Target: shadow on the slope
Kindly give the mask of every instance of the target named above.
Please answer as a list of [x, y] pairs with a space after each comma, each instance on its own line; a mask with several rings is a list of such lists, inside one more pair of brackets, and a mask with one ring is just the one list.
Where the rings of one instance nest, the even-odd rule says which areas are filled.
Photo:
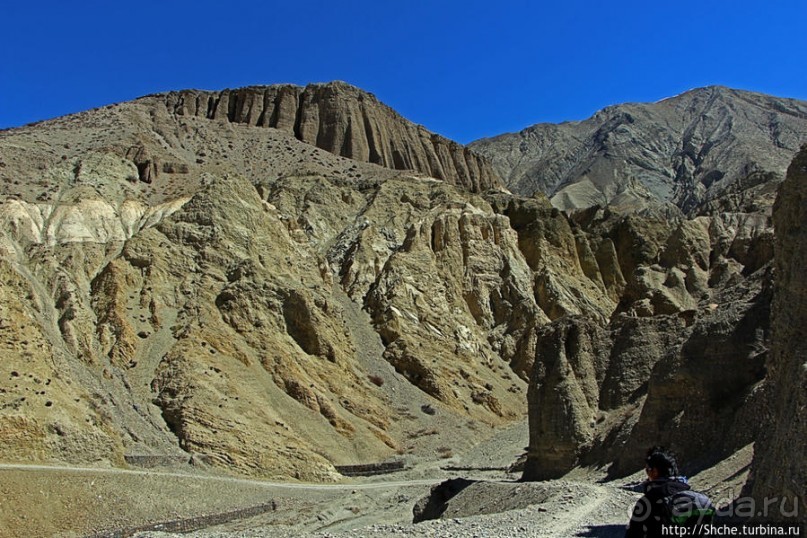
[[476, 481], [463, 478], [451, 478], [433, 487], [428, 497], [424, 499], [426, 504], [417, 503], [413, 509], [413, 523], [417, 523], [428, 520], [439, 519], [448, 507], [448, 503], [451, 499]]
[[626, 530], [625, 525], [612, 524], [610, 525], [593, 525], [575, 534], [576, 537], [599, 538], [620, 538], [624, 537]]

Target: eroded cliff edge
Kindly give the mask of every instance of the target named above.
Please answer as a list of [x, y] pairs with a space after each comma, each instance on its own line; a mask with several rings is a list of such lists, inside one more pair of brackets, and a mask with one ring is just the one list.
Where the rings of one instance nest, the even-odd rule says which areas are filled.
[[[775, 265], [775, 293], [772, 310], [773, 345], [768, 367], [772, 394], [771, 413], [763, 427], [763, 433], [755, 447], [752, 493], [761, 506], [768, 499], [778, 499], [771, 505], [774, 511], [769, 517], [788, 515], [804, 518], [807, 513], [807, 442], [807, 337], [807, 288], [804, 270], [807, 263], [807, 163], [807, 145], [803, 147], [789, 167], [787, 177], [780, 189], [774, 212], [774, 224], [776, 232]], [[801, 501], [797, 508], [792, 501], [795, 497]], [[788, 499], [783, 505], [782, 498]]]
[[501, 187], [501, 182], [488, 161], [465, 147], [406, 120], [371, 94], [343, 82], [332, 82], [327, 84], [259, 86], [213, 92], [188, 90], [165, 95], [165, 103], [169, 110], [181, 115], [190, 115], [260, 127], [272, 127], [293, 135], [298, 139], [337, 155], [398, 170], [413, 170], [475, 192]]
[[[682, 221], [675, 232], [667, 225], [634, 219], [646, 238], [660, 238], [662, 247], [641, 252], [632, 281], [648, 281], [647, 275], [666, 271], [663, 285], [653, 293], [648, 286], [635, 303], [629, 290], [607, 322], [586, 316], [564, 316], [540, 328], [528, 394], [530, 414], [530, 444], [524, 477], [535, 480], [559, 477], [580, 465], [606, 468], [610, 476], [624, 476], [640, 469], [645, 449], [660, 444], [673, 448], [685, 463], [684, 473], [705, 469], [750, 443], [755, 443], [755, 457], [747, 489], [762, 509], [756, 516], [771, 518], [802, 517], [805, 512], [805, 397], [807, 385], [805, 358], [805, 294], [803, 273], [807, 244], [803, 227], [807, 195], [807, 148], [803, 148], [791, 163], [773, 208], [774, 239], [769, 230], [762, 236], [774, 250], [745, 242], [744, 255], [713, 234], [722, 216]], [[670, 294], [676, 282], [684, 283], [682, 293]], [[696, 285], [698, 271], [703, 271], [701, 285]]]

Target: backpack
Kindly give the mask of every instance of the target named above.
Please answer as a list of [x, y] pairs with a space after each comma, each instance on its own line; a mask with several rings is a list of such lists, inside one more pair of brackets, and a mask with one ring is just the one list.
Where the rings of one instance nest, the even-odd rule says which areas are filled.
[[702, 493], [691, 490], [683, 490], [663, 498], [663, 501], [666, 523], [678, 526], [692, 527], [698, 524], [711, 522], [714, 516], [716, 511], [713, 505], [707, 496]]

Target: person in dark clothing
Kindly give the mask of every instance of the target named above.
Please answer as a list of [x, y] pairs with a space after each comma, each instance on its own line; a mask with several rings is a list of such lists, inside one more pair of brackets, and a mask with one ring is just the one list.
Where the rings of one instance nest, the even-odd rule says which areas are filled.
[[626, 534], [626, 538], [662, 538], [662, 525], [668, 521], [668, 511], [665, 500], [682, 491], [691, 490], [685, 478], [678, 476], [678, 467], [674, 455], [661, 447], [654, 447], [648, 451], [645, 461], [648, 479], [644, 484], [644, 494], [634, 506]]

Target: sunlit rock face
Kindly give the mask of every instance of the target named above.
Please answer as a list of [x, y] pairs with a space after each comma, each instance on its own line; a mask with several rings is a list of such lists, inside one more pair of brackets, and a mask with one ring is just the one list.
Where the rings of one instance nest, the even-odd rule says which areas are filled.
[[[579, 463], [607, 462], [622, 470], [654, 433], [692, 441], [684, 447], [695, 460], [748, 441], [731, 428], [763, 404], [772, 235], [768, 204], [730, 204], [690, 220], [674, 207], [651, 204], [639, 211], [600, 207], [564, 213], [541, 193], [527, 199], [504, 192], [484, 161], [462, 147], [408, 123], [368, 94], [339, 83], [301, 88], [284, 86], [215, 92], [184, 91], [162, 94], [0, 133], [0, 460], [122, 464], [131, 454], [186, 458], [254, 476], [324, 480], [336, 478], [335, 465], [373, 462], [394, 458], [438, 458], [440, 446], [460, 450], [529, 413], [531, 422], [529, 476], [550, 476]], [[710, 435], [695, 436], [698, 415], [710, 426]]]
[[325, 84], [313, 84], [303, 87], [291, 85], [260, 86], [215, 92], [185, 91], [166, 94], [165, 102], [169, 110], [181, 114], [261, 127], [272, 127], [292, 135], [302, 141], [338, 155], [399, 170], [414, 170], [474, 192], [480, 192], [501, 186], [501, 182], [487, 160], [463, 146], [427, 130], [404, 119], [393, 110], [377, 100], [375, 96], [343, 82], [334, 82]]
[[[211, 115], [187, 108], [194, 92], [160, 95], [0, 133], [0, 284], [4, 357], [0, 369], [0, 459], [15, 461], [123, 462], [128, 455], [202, 456], [200, 461], [256, 476], [325, 480], [337, 477], [333, 465], [372, 462], [400, 456], [435, 457], [435, 446], [467, 446], [483, 432], [523, 417], [530, 329], [543, 315], [532, 294], [532, 276], [507, 219], [476, 193], [498, 185], [483, 162], [461, 146], [414, 126], [364, 92], [340, 83], [274, 91], [297, 93], [302, 142], [279, 109], [275, 126], [244, 120], [228, 107], [254, 93], [250, 90], [217, 93]], [[346, 128], [344, 152], [311, 129], [336, 133]]]

